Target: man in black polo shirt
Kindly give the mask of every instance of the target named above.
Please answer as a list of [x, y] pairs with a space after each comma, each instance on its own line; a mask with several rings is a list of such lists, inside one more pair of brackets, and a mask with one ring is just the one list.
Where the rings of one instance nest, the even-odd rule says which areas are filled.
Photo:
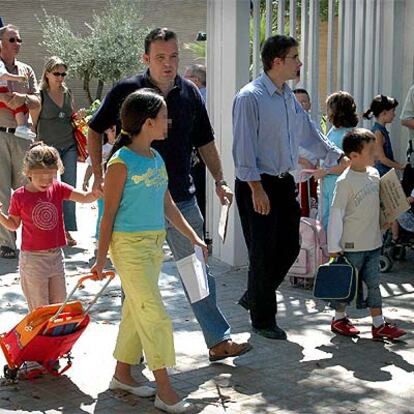
[[[144, 61], [149, 68], [145, 73], [120, 81], [108, 94], [89, 124], [88, 145], [94, 176], [94, 189], [101, 189], [102, 184], [101, 153], [101, 135], [106, 129], [115, 124], [119, 126], [119, 109], [125, 98], [135, 90], [146, 87], [157, 89], [166, 99], [170, 124], [167, 140], [152, 143], [164, 159], [169, 177], [169, 190], [178, 207], [191, 226], [203, 237], [203, 220], [194, 194], [195, 190], [190, 173], [192, 148], [196, 147], [216, 182], [216, 192], [222, 204], [232, 200], [233, 195], [223, 178], [223, 173], [220, 159], [214, 140], [212, 128], [202, 99], [194, 84], [177, 75], [179, 56], [176, 33], [164, 28], [157, 28], [150, 32], [145, 39]], [[210, 295], [202, 300], [191, 304], [194, 313], [202, 329], [209, 352], [210, 362], [232, 356], [238, 356], [251, 349], [248, 343], [238, 344], [231, 340], [229, 324], [217, 306], [214, 279], [208, 274]], [[167, 240], [176, 261], [193, 254], [193, 247], [189, 241], [167, 222]], [[116, 374], [118, 380], [132, 386], [135, 382], [129, 373], [129, 366], [125, 365], [125, 371]]]

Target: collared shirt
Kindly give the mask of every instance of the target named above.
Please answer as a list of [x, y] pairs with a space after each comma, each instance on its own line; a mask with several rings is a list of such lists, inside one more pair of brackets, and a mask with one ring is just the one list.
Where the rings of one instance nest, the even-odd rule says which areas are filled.
[[[7, 70], [7, 72], [11, 74], [24, 75], [28, 78], [27, 84], [20, 82], [12, 81], [8, 81], [7, 86], [10, 92], [14, 92], [26, 94], [33, 94], [38, 93], [38, 88], [35, 74], [32, 68], [28, 65], [15, 59], [15, 63], [11, 66], [7, 66], [4, 61], [3, 61]], [[16, 127], [16, 122], [12, 112], [7, 108], [0, 108], [0, 126], [13, 128]]]
[[[169, 123], [168, 138], [163, 141], [155, 141], [151, 144], [161, 155], [166, 165], [169, 179], [168, 187], [175, 202], [188, 200], [194, 195], [195, 189], [190, 173], [191, 165], [191, 156], [193, 147], [198, 148], [214, 140], [212, 128], [201, 96], [197, 88], [192, 82], [177, 76], [175, 80], [174, 86], [165, 99], [167, 104]], [[148, 72], [120, 81], [107, 95], [89, 124], [92, 129], [99, 133], [103, 133], [106, 129], [114, 125], [120, 128], [119, 110], [124, 99], [131, 93], [142, 88], [152, 88], [160, 92], [158, 88], [152, 84]]]
[[342, 151], [328, 141], [318, 130], [313, 122], [296, 99], [291, 89], [285, 83], [282, 91], [278, 90], [267, 74], [263, 73], [262, 75], [242, 88], [235, 98], [233, 106], [233, 154], [237, 178], [243, 181], [260, 181], [260, 174], [278, 175], [288, 171], [295, 170], [298, 166], [298, 150], [299, 146], [312, 153], [316, 158], [325, 160], [326, 165], [335, 165]]

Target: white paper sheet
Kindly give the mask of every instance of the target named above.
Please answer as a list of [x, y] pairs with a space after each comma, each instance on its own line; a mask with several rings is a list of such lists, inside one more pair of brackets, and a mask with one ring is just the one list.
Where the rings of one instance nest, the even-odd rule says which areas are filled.
[[205, 263], [202, 249], [198, 246], [195, 246], [195, 252], [191, 255], [177, 261], [176, 264], [183, 283], [186, 289], [191, 303], [197, 302], [203, 299], [209, 295], [209, 291]]
[[223, 243], [225, 242], [226, 235], [227, 231], [227, 227], [228, 217], [230, 205], [229, 203], [222, 205], [221, 210], [219, 222], [218, 231], [219, 236]]

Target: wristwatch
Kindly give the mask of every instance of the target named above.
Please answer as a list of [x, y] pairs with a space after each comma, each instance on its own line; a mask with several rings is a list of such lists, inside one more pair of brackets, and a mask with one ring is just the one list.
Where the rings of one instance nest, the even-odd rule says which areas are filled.
[[226, 186], [228, 185], [226, 181], [223, 179], [216, 181], [215, 182], [216, 187], [219, 186]]

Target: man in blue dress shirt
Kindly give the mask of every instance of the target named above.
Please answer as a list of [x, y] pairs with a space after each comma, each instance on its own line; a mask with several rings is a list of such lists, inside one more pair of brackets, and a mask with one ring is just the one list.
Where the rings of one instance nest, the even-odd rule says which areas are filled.
[[295, 97], [286, 81], [294, 79], [302, 64], [298, 55], [298, 42], [290, 36], [276, 35], [267, 39], [262, 48], [261, 56], [264, 70], [263, 74], [242, 88], [235, 98], [233, 108], [233, 153], [236, 177], [235, 194], [249, 256], [248, 290], [239, 303], [250, 309], [251, 322], [254, 332], [270, 339], [286, 339], [286, 334], [276, 323], [277, 304], [276, 299], [276, 290], [283, 280], [298, 254], [300, 249], [299, 234], [300, 208], [297, 200], [294, 179], [288, 172], [294, 170], [298, 167], [298, 151], [299, 145], [330, 165], [336, 164], [343, 154], [338, 148], [329, 143], [316, 127]]

